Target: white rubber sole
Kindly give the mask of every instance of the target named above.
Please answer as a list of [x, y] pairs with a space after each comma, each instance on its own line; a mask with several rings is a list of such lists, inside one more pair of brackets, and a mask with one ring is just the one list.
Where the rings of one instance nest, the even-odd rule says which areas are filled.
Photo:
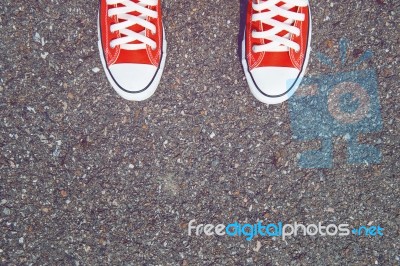
[[[167, 44], [165, 36], [165, 32], [163, 28], [163, 44], [162, 51], [163, 51], [161, 60], [159, 68], [154, 78], [149, 86], [144, 90], [140, 92], [132, 92], [132, 93], [122, 90], [119, 85], [116, 84], [114, 80], [111, 76], [108, 69], [105, 61], [104, 54], [102, 46], [100, 33], [99, 18], [98, 21], [98, 47], [103, 68], [107, 78], [109, 82], [117, 93], [123, 98], [130, 101], [143, 101], [151, 97], [155, 92], [160, 82], [163, 72], [165, 65], [166, 60]], [[133, 79], [132, 82], [136, 82]]]
[[[290, 90], [283, 95], [278, 97], [270, 97], [260, 92], [253, 80], [250, 73], [246, 58], [245, 45], [246, 37], [245, 33], [247, 29], [244, 29], [244, 33], [242, 43], [241, 45], [242, 55], [241, 61], [246, 78], [248, 84], [251, 92], [257, 100], [267, 104], [279, 104], [289, 99], [296, 91], [300, 85], [303, 78], [306, 72], [310, 56], [311, 48], [311, 43], [312, 25], [310, 23], [308, 43], [307, 46], [307, 51], [304, 64], [301, 72], [295, 83]], [[310, 22], [311, 22], [311, 12], [310, 14]]]

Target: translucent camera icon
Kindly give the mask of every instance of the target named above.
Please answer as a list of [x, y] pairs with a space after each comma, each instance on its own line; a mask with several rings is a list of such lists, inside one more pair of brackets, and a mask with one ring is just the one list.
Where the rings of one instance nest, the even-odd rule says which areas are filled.
[[[321, 146], [319, 150], [309, 150], [301, 153], [297, 164], [302, 168], [331, 168], [333, 164], [333, 137], [343, 136], [347, 142], [347, 163], [352, 164], [376, 164], [381, 162], [382, 156], [380, 150], [372, 145], [359, 143], [358, 138], [359, 134], [378, 132], [382, 130], [382, 122], [378, 91], [377, 76], [374, 68], [347, 72], [326, 74], [304, 78], [301, 86], [294, 96], [289, 100], [290, 119], [293, 138], [300, 141], [320, 140]], [[341, 39], [340, 45], [342, 65], [345, 63], [347, 42]], [[365, 52], [353, 66], [355, 67], [373, 55], [369, 52]], [[332, 61], [320, 53], [318, 58], [324, 63], [333, 66]]]

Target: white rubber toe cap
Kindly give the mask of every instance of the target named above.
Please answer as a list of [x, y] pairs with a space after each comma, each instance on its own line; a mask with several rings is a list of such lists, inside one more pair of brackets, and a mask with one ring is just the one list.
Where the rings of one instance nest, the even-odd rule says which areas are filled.
[[288, 93], [296, 82], [300, 73], [299, 69], [284, 67], [259, 67], [255, 68], [251, 71], [251, 75], [254, 81], [254, 82], [261, 94], [263, 94], [268, 97], [281, 97]]
[[157, 67], [152, 65], [142, 64], [117, 64], [109, 66], [109, 70], [113, 79], [120, 89], [129, 93], [140, 92], [150, 87], [154, 80], [153, 80], [157, 71]]

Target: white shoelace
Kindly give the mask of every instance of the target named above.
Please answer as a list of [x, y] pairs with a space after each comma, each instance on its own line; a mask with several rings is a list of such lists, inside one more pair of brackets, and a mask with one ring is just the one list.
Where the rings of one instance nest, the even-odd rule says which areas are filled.
[[[119, 45], [121, 49], [128, 50], [137, 50], [146, 49], [146, 45], [148, 45], [154, 50], [157, 45], [155, 41], [146, 36], [145, 31], [146, 29], [150, 30], [152, 34], [156, 34], [156, 26], [147, 20], [146, 17], [157, 18], [159, 14], [155, 11], [147, 8], [153, 6], [157, 6], [159, 0], [140, 0], [137, 4], [132, 0], [107, 0], [107, 5], [115, 5], [119, 4], [122, 6], [118, 7], [110, 8], [108, 14], [109, 17], [116, 16], [121, 22], [111, 25], [110, 30], [113, 32], [120, 31], [121, 37], [110, 42], [110, 47], [115, 47]], [[136, 25], [140, 25], [145, 29], [141, 32], [136, 32], [129, 29], [129, 27]], [[128, 14], [133, 12], [137, 12], [142, 15], [136, 16]], [[131, 43], [136, 42], [138, 43]]]
[[[293, 7], [304, 7], [308, 6], [308, 0], [268, 0], [264, 1], [260, 0], [256, 0], [252, 6], [254, 10], [258, 12], [258, 13], [253, 14], [252, 19], [253, 22], [261, 21], [260, 22], [271, 26], [272, 28], [266, 31], [253, 31], [251, 37], [271, 41], [266, 44], [253, 46], [253, 51], [257, 53], [260, 52], [286, 52], [290, 49], [299, 50], [300, 46], [296, 43], [290, 40], [291, 33], [299, 37], [300, 33], [300, 29], [292, 25], [296, 21], [304, 21], [306, 15], [290, 11]], [[288, 19], [283, 22], [274, 19], [277, 15]], [[283, 31], [289, 32], [284, 36], [279, 36], [278, 34]], [[281, 7], [276, 5], [281, 2], [285, 2]], [[263, 11], [264, 10], [270, 10], [268, 11]]]

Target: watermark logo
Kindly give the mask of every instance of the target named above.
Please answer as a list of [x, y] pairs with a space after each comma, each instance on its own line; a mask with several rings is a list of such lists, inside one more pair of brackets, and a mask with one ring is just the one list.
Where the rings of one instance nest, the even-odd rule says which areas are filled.
[[[382, 120], [380, 110], [376, 70], [372, 69], [364, 69], [347, 72], [335, 73], [306, 77], [304, 78], [301, 86], [297, 92], [289, 101], [290, 120], [294, 139], [302, 141], [320, 140], [321, 146], [319, 150], [311, 150], [302, 152], [298, 158], [298, 165], [302, 168], [331, 168], [333, 164], [333, 137], [343, 136], [347, 142], [347, 163], [352, 164], [359, 164], [363, 163], [372, 164], [380, 163], [382, 156], [380, 150], [372, 145], [358, 143], [358, 134], [382, 131]], [[340, 40], [341, 62], [343, 67], [346, 62], [348, 44], [346, 40]], [[372, 52], [366, 51], [352, 66], [353, 70], [363, 62], [372, 57]], [[317, 53], [318, 60], [336, 70], [332, 60], [322, 54]]]
[[203, 234], [207, 236], [218, 236], [243, 237], [248, 241], [253, 240], [256, 236], [263, 237], [278, 237], [285, 241], [288, 237], [307, 236], [319, 236], [324, 237], [331, 236], [348, 236], [352, 234], [356, 236], [367, 236], [374, 237], [383, 236], [384, 229], [380, 225], [376, 226], [368, 226], [352, 227], [348, 224], [331, 224], [325, 225], [321, 222], [314, 224], [304, 224], [295, 222], [291, 224], [285, 224], [282, 222], [264, 224], [262, 220], [254, 224], [234, 222], [226, 225], [222, 224], [215, 225], [211, 224], [196, 224], [196, 220], [192, 219], [188, 224], [188, 236], [199, 236]]

